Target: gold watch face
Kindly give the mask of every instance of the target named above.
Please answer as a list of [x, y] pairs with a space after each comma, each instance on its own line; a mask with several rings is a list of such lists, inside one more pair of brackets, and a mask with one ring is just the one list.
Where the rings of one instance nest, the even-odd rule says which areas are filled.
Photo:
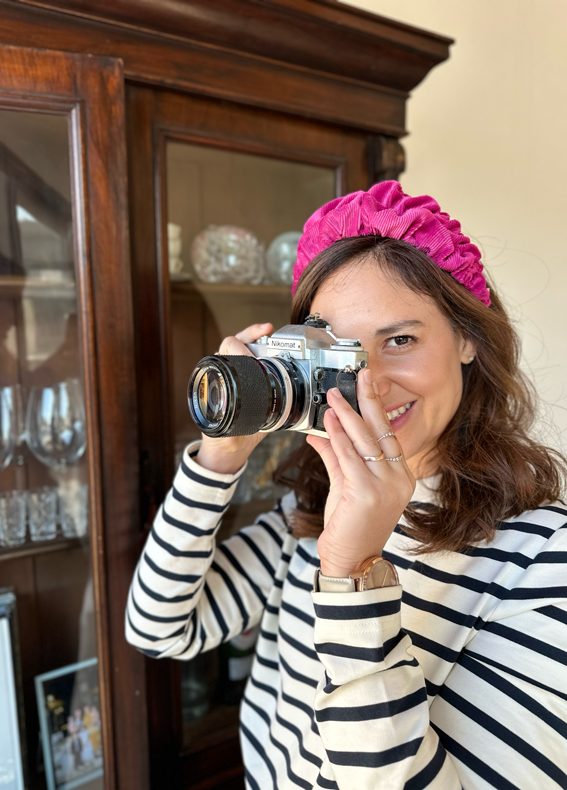
[[379, 561], [372, 567], [368, 573], [364, 587], [366, 589], [374, 589], [386, 586], [390, 586], [394, 581], [390, 567], [386, 562]]

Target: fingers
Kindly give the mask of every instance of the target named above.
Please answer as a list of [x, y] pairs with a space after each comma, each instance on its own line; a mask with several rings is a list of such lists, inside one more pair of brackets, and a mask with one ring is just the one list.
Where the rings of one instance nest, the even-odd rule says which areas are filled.
[[218, 353], [222, 355], [248, 355], [253, 356], [252, 352], [244, 345], [248, 343], [253, 343], [266, 334], [270, 334], [273, 330], [273, 326], [270, 322], [264, 324], [255, 324], [241, 331], [235, 336], [231, 336], [224, 339], [221, 344]]
[[328, 402], [335, 410], [345, 430], [359, 455], [363, 456], [380, 455], [383, 451], [386, 457], [395, 458], [402, 454], [401, 446], [395, 436], [388, 436], [392, 431], [387, 415], [373, 387], [371, 374], [368, 369], [359, 373], [357, 387], [357, 398], [361, 414], [357, 414], [340, 394], [337, 389], [330, 390], [328, 394]]
[[329, 409], [325, 412], [324, 419], [324, 423], [325, 429], [329, 437], [331, 447], [339, 465], [344, 477], [352, 481], [367, 474], [368, 470], [365, 463], [357, 451], [333, 409]]
[[[359, 375], [357, 385], [357, 398], [363, 420], [372, 427], [381, 449], [387, 457], [397, 457], [403, 454], [401, 446], [396, 436], [386, 435], [394, 433], [384, 407], [373, 383], [371, 370], [366, 369]], [[381, 439], [382, 435], [386, 437]]]
[[340, 465], [337, 457], [332, 447], [330, 440], [323, 437], [312, 435], [308, 435], [306, 439], [307, 443], [314, 448], [321, 458], [327, 471], [331, 483], [342, 476]]
[[244, 343], [253, 343], [261, 337], [267, 334], [270, 334], [273, 329], [273, 325], [270, 323], [265, 323], [263, 324], [255, 324], [243, 330], [236, 335], [237, 339]]

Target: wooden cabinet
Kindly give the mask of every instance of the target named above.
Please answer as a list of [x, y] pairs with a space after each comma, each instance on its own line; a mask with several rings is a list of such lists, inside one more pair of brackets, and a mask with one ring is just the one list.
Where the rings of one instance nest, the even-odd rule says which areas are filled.
[[[260, 270], [243, 283], [233, 271], [221, 277], [194, 267], [192, 249], [208, 228], [223, 245], [232, 229], [262, 254], [284, 233], [298, 233], [312, 210], [334, 197], [400, 174], [405, 164], [401, 145], [407, 96], [431, 68], [447, 58], [450, 40], [324, 0], [191, 0], [27, 2], [0, 0], [0, 393], [0, 414], [10, 430], [0, 427], [0, 583], [15, 595], [19, 638], [12, 630], [13, 661], [19, 681], [25, 786], [36, 789], [78, 782], [89, 788], [136, 790], [155, 788], [243, 788], [237, 730], [237, 695], [226, 692], [226, 655], [217, 652], [190, 662], [150, 660], [126, 644], [123, 635], [126, 594], [146, 533], [169, 486], [183, 446], [199, 436], [186, 407], [186, 381], [197, 360], [217, 349], [221, 339], [254, 322], [271, 321], [276, 330], [288, 320], [292, 296], [286, 281]], [[269, 480], [274, 464], [301, 436], [283, 433], [264, 441], [222, 525], [225, 536], [250, 521], [281, 493]]]

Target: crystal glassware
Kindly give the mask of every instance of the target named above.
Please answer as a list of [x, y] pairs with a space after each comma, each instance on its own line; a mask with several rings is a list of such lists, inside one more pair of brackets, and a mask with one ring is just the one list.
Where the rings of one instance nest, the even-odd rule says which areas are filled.
[[13, 457], [16, 441], [16, 434], [15, 417], [11, 392], [11, 387], [4, 387], [0, 389], [0, 471], [6, 468], [11, 462]]
[[0, 546], [9, 547], [21, 546], [25, 542], [26, 536], [26, 493], [22, 491], [9, 491], [0, 493]]
[[265, 249], [263, 244], [250, 232], [245, 229], [228, 225], [220, 226], [210, 225], [195, 237], [191, 250], [192, 263], [200, 279], [208, 283], [258, 284], [262, 281], [265, 269]]
[[57, 534], [57, 522], [58, 514], [57, 510], [58, 498], [57, 490], [55, 487], [45, 486], [38, 489], [28, 491], [28, 516], [30, 536], [32, 541], [44, 541], [54, 539]]
[[66, 467], [78, 461], [86, 450], [86, 432], [84, 407], [80, 384], [77, 380], [70, 380], [45, 387], [32, 387], [29, 394], [26, 423], [26, 432], [28, 444], [33, 454], [43, 463], [60, 471], [65, 471]]
[[23, 466], [25, 462], [26, 442], [26, 430], [25, 395], [24, 388], [19, 383], [10, 387], [13, 407], [14, 411], [15, 445], [13, 461], [18, 466]]
[[71, 481], [67, 484], [62, 484], [59, 493], [59, 518], [64, 536], [68, 538], [84, 537], [87, 533], [88, 529], [88, 484], [79, 484], [75, 481]]
[[271, 284], [286, 285], [291, 286], [293, 282], [293, 272], [297, 257], [298, 243], [302, 234], [295, 231], [289, 231], [279, 235], [270, 243], [267, 253], [266, 282]]

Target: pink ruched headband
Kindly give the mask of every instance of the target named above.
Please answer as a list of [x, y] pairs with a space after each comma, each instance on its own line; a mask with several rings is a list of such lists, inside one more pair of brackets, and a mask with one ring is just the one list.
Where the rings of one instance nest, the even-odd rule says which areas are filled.
[[490, 294], [484, 277], [480, 251], [461, 231], [460, 223], [441, 211], [437, 202], [429, 196], [412, 197], [404, 193], [398, 181], [385, 181], [375, 185], [366, 192], [360, 191], [333, 200], [318, 209], [306, 222], [303, 234], [299, 242], [297, 260], [294, 270], [293, 294], [304, 270], [317, 255], [339, 239], [367, 235], [376, 235], [404, 241], [421, 250], [440, 267], [447, 271], [485, 305], [490, 305]]

